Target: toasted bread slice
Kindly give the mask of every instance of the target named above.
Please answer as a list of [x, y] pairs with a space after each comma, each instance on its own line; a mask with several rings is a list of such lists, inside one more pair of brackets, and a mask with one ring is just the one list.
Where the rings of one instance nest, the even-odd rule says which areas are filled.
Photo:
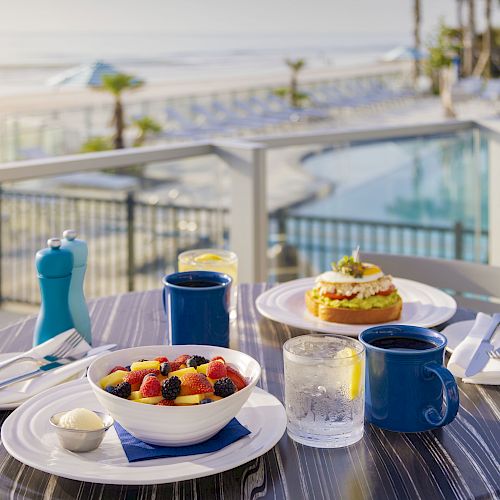
[[402, 309], [402, 302], [401, 298], [394, 304], [386, 308], [360, 309], [337, 308], [329, 307], [314, 299], [312, 293], [312, 289], [305, 293], [306, 306], [309, 312], [320, 319], [325, 321], [332, 322], [350, 324], [367, 324], [382, 323], [396, 320], [400, 318]]

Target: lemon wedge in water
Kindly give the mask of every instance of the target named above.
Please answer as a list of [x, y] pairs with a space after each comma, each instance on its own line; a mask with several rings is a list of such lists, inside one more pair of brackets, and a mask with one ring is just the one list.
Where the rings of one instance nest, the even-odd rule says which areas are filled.
[[354, 349], [350, 347], [346, 347], [337, 353], [337, 357], [341, 358], [345, 358], [346, 365], [342, 369], [348, 371], [349, 385], [348, 396], [350, 400], [353, 400], [360, 395], [363, 381], [362, 379], [363, 371], [362, 361]]
[[212, 253], [205, 253], [194, 258], [195, 263], [196, 262], [202, 262], [217, 261], [221, 261], [224, 259], [220, 256]]

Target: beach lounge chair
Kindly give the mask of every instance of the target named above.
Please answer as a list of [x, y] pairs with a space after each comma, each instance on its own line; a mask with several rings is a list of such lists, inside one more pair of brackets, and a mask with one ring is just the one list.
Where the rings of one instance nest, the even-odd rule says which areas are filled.
[[267, 126], [266, 122], [259, 118], [253, 118], [246, 116], [241, 116], [237, 114], [227, 106], [215, 99], [212, 103], [212, 108], [215, 114], [223, 117], [223, 121], [234, 127], [251, 129], [256, 128], [261, 128]]
[[189, 120], [173, 107], [169, 106], [165, 108], [167, 123], [176, 123], [179, 128], [175, 130], [166, 130], [162, 135], [166, 137], [187, 137], [198, 138], [216, 133], [221, 131], [220, 127], [216, 129], [201, 126]]
[[473, 97], [479, 96], [482, 90], [483, 86], [483, 80], [479, 77], [467, 77], [459, 80], [452, 88], [452, 95], [455, 100], [461, 100]]
[[293, 118], [303, 119], [326, 119], [330, 117], [328, 113], [323, 110], [315, 109], [310, 107], [304, 108], [294, 108], [282, 99], [277, 96], [271, 94], [264, 100], [259, 100], [263, 106], [272, 109], [273, 105], [276, 112], [285, 115], [288, 115], [291, 121], [298, 121]]
[[233, 104], [235, 108], [240, 111], [246, 116], [254, 120], [260, 120], [264, 123], [262, 124], [273, 125], [282, 123], [286, 120], [283, 118], [279, 118], [268, 116], [264, 116], [256, 111], [249, 102], [238, 100], [234, 100]]

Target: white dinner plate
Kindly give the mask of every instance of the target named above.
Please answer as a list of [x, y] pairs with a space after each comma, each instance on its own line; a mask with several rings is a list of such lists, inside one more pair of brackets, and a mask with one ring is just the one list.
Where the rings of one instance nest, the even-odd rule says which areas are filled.
[[103, 412], [87, 380], [77, 380], [56, 387], [33, 398], [14, 411], [4, 422], [1, 432], [2, 443], [12, 456], [27, 465], [51, 474], [75, 480], [98, 483], [136, 485], [166, 483], [192, 479], [223, 472], [255, 459], [268, 451], [280, 440], [286, 429], [286, 414], [283, 406], [275, 397], [261, 389], [255, 388], [245, 404], [237, 415], [237, 419], [252, 432], [248, 435], [217, 452], [183, 457], [162, 458], [131, 463], [127, 459], [113, 426], [106, 434], [102, 444], [98, 449], [85, 453], [74, 453], [61, 448], [56, 435], [49, 423], [50, 415], [77, 407], [83, 407]]
[[[17, 400], [11, 403], [0, 403], [0, 410], [9, 410], [18, 408], [22, 404], [33, 396], [29, 396], [29, 397]], [[0, 362], [14, 357], [23, 353], [19, 352], [13, 352], [11, 353], [0, 353]], [[77, 378], [85, 377], [86, 373], [86, 369], [71, 376], [66, 380], [64, 382]], [[1, 379], [5, 376], [6, 377], [15, 375], [15, 373], [9, 373], [10, 367], [0, 371]], [[0, 390], [13, 390], [12, 386]]]
[[[325, 333], [334, 333], [357, 336], [365, 329], [375, 325], [353, 325], [329, 322], [318, 319], [307, 311], [305, 301], [305, 292], [314, 287], [315, 277], [290, 281], [274, 287], [260, 295], [256, 301], [257, 310], [264, 316], [272, 320], [286, 324], [293, 327]], [[448, 320], [455, 314], [457, 307], [455, 300], [449, 295], [438, 289], [415, 281], [399, 278], [392, 279], [399, 292], [403, 301], [403, 309], [400, 319], [390, 323], [395, 324], [404, 324], [425, 327], [430, 327], [438, 325]]]

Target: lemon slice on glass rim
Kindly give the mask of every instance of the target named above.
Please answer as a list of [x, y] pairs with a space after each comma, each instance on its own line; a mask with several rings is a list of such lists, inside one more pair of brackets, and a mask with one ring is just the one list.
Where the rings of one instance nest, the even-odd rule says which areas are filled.
[[224, 259], [220, 256], [216, 254], [212, 253], [206, 253], [198, 256], [194, 258], [194, 261], [199, 263], [200, 262], [221, 261]]

